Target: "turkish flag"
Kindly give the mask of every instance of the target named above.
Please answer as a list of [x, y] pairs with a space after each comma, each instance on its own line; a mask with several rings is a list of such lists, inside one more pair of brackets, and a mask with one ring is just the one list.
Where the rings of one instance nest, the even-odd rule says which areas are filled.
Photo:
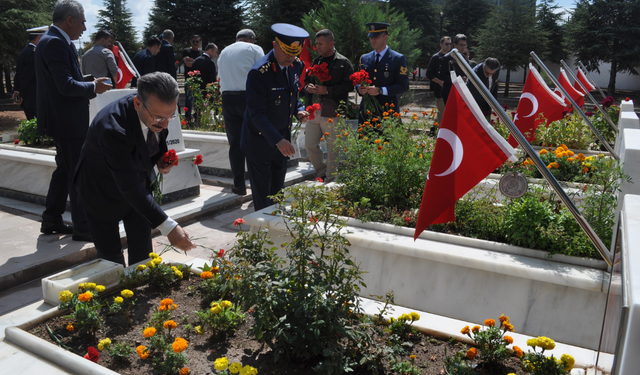
[[305, 68], [302, 73], [300, 79], [301, 84], [300, 89], [301, 91], [304, 87], [304, 78], [306, 75], [306, 70], [310, 68], [312, 64], [311, 54], [310, 54], [309, 50], [311, 47], [309, 37], [304, 40], [302, 51], [300, 55], [300, 60], [304, 62], [305, 64]]
[[487, 121], [463, 80], [452, 72], [452, 87], [446, 105], [423, 195], [414, 236], [414, 241], [431, 224], [444, 223], [455, 220], [455, 203], [459, 199], [508, 159], [516, 162], [515, 151], [497, 132]]
[[116, 59], [118, 63], [118, 72], [116, 82], [116, 89], [123, 89], [126, 85], [135, 75], [132, 69], [124, 58], [120, 54], [118, 50], [118, 58]]
[[[574, 101], [581, 107], [584, 106], [584, 94], [573, 87], [570, 83], [567, 75], [564, 69], [560, 67], [560, 74], [558, 80], [560, 84]], [[568, 99], [564, 97], [561, 91], [557, 88], [553, 91], [564, 100], [565, 104], [569, 109], [570, 112], [572, 109], [571, 105]]]
[[[563, 100], [559, 97], [549, 88], [535, 68], [530, 64], [529, 70], [522, 94], [520, 98], [515, 117], [513, 122], [529, 142], [535, 139], [535, 131], [542, 122], [537, 118], [542, 113], [547, 120], [546, 123], [547, 127], [550, 122], [559, 120], [563, 118], [566, 107]], [[511, 134], [508, 143], [515, 147], [519, 144]]]
[[[586, 76], [580, 68], [578, 68], [576, 76], [579, 81], [586, 87], [589, 92], [590, 92], [596, 89], [595, 88], [589, 81]], [[574, 87], [580, 92], [584, 94], [584, 91], [580, 86], [578, 82], [574, 82]]]

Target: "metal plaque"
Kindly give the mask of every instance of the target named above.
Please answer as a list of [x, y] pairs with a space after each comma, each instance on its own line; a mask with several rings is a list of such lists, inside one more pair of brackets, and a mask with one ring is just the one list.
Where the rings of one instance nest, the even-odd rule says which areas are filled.
[[513, 199], [522, 197], [526, 193], [528, 186], [528, 182], [526, 177], [522, 173], [518, 172], [509, 172], [502, 176], [499, 182], [499, 189], [503, 195]]

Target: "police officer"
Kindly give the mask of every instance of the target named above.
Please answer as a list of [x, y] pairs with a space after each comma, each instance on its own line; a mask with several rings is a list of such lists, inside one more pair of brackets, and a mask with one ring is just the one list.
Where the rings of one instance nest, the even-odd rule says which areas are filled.
[[295, 150], [291, 143], [291, 127], [294, 114], [299, 121], [306, 121], [308, 115], [299, 99], [300, 79], [304, 64], [297, 56], [301, 53], [304, 40], [309, 37], [308, 33], [299, 27], [288, 24], [274, 24], [271, 28], [276, 35], [273, 44], [273, 49], [254, 64], [247, 77], [246, 86], [247, 105], [244, 116], [241, 137], [241, 148], [246, 156], [255, 211], [273, 204], [268, 196], [277, 194], [284, 186], [288, 157], [295, 155]]
[[[369, 31], [368, 35], [373, 51], [369, 53], [362, 55], [360, 59], [360, 68], [366, 70], [372, 82], [371, 86], [358, 86], [357, 90], [361, 95], [368, 94], [377, 99], [381, 106], [382, 110], [387, 110], [393, 104], [394, 109], [399, 111], [398, 104], [398, 95], [408, 90], [409, 86], [407, 65], [405, 56], [392, 50], [387, 46], [387, 42], [389, 35], [387, 29], [390, 24], [377, 22], [366, 23], [366, 25]], [[374, 113], [370, 115], [364, 114], [364, 105], [361, 101], [360, 108], [361, 113], [360, 118], [361, 123], [373, 116], [380, 116], [382, 113]]]

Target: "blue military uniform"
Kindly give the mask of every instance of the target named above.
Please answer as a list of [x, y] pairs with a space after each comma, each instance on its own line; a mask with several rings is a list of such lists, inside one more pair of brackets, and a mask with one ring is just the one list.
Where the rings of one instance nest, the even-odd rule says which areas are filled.
[[[300, 77], [305, 64], [296, 57], [292, 65], [287, 67], [286, 76], [276, 59], [274, 49], [255, 63], [248, 74], [246, 85], [246, 93], [247, 105], [242, 126], [241, 147], [246, 156], [255, 211], [273, 204], [268, 196], [277, 194], [284, 186], [284, 180], [286, 173], [287, 159], [276, 146], [283, 138], [290, 142], [292, 122], [297, 113], [304, 110], [298, 93], [301, 86]], [[302, 28], [285, 24], [274, 24], [271, 29], [277, 34], [276, 40], [288, 55], [299, 54], [304, 40], [309, 35]]]
[[[386, 52], [381, 57], [376, 67], [376, 52], [375, 50], [361, 56], [360, 61], [360, 69], [367, 71], [372, 82], [371, 85], [382, 88], [386, 88], [386, 95], [381, 94], [374, 96], [380, 104], [383, 110], [392, 103], [398, 111], [399, 100], [398, 96], [409, 89], [409, 85], [408, 74], [408, 70], [405, 56], [387, 47]], [[369, 32], [368, 37], [374, 37], [383, 33], [389, 25], [385, 23], [368, 23]], [[359, 108], [363, 111], [363, 102]], [[381, 115], [381, 113], [372, 115]], [[363, 120], [361, 115], [361, 123]]]

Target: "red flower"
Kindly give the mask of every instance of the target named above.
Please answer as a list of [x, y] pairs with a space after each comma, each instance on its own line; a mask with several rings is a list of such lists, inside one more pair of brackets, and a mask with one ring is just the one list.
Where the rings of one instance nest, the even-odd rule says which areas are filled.
[[220, 249], [217, 253], [217, 257], [222, 258], [225, 252], [225, 250], [224, 249]]
[[625, 101], [630, 101], [630, 99], [631, 98], [627, 97], [626, 96]]
[[195, 158], [194, 163], [195, 165], [199, 165], [203, 163], [203, 159], [202, 155], [197, 155]]
[[315, 118], [315, 113], [316, 111], [321, 109], [321, 107], [319, 103], [315, 103], [312, 105], [307, 107], [306, 110], [309, 114], [309, 118], [310, 120], [314, 120]]
[[178, 159], [175, 149], [170, 149], [172, 150], [169, 150], [164, 154], [162, 158], [165, 164], [169, 165], [173, 165], [177, 166], [179, 161], [179, 157]]
[[88, 349], [88, 353], [83, 357], [96, 363], [98, 362], [100, 354], [96, 348], [92, 346], [91, 345]]
[[183, 108], [184, 112], [187, 112], [189, 109], [186, 107]]
[[360, 85], [363, 86], [367, 86], [371, 84], [372, 82], [368, 74], [365, 70], [361, 70], [359, 71], [354, 73], [350, 76], [350, 80], [352, 80], [354, 86]]
[[506, 104], [502, 106], [505, 111], [509, 109], [509, 106]]
[[19, 144], [20, 140], [19, 139], [15, 139], [14, 142], [14, 144]]
[[589, 112], [585, 112], [585, 115], [589, 117], [593, 116], [593, 112], [587, 111]]
[[186, 126], [187, 124], [186, 120], [182, 120], [181, 122], [181, 126]]
[[322, 178], [320, 177], [318, 177], [314, 180], [317, 182], [323, 183], [324, 182]]
[[234, 221], [234, 226], [239, 226], [237, 225], [245, 224], [245, 221], [241, 218], [239, 218]]
[[321, 64], [317, 64], [306, 70], [311, 77], [316, 77], [319, 81], [320, 83], [328, 81], [332, 78], [331, 77], [328, 70], [328, 64], [325, 62]]

